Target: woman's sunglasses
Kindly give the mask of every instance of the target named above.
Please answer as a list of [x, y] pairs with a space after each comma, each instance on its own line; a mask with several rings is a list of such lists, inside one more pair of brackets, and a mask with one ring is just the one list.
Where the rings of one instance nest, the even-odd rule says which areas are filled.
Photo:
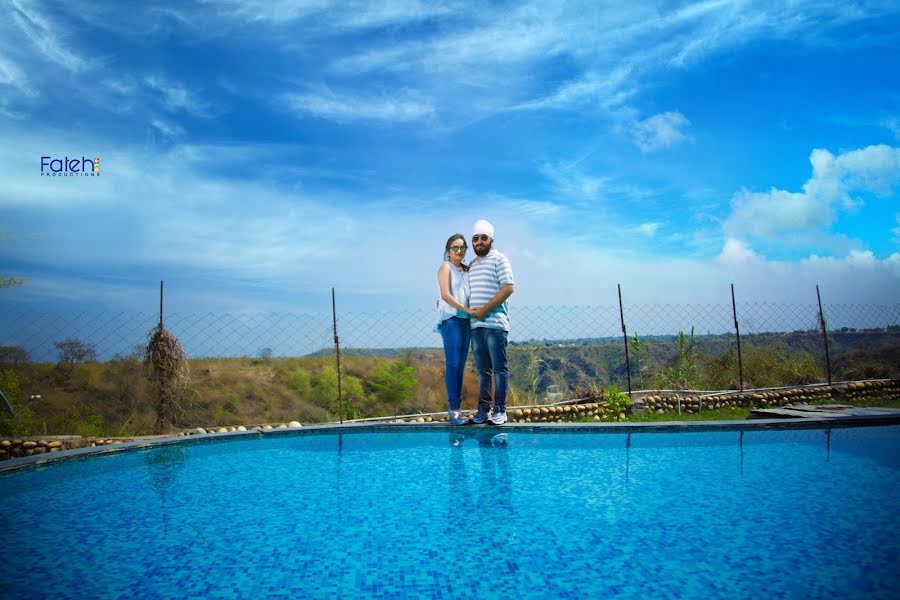
[[452, 246], [448, 249], [453, 252], [458, 253], [462, 253], [466, 251], [467, 247], [468, 246]]

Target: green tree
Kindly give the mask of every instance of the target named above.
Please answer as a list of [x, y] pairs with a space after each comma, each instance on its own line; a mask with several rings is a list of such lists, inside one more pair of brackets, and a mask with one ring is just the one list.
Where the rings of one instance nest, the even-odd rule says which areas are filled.
[[370, 384], [378, 399], [383, 403], [395, 407], [395, 411], [401, 404], [411, 396], [412, 390], [417, 382], [413, 374], [414, 370], [412, 366], [401, 362], [388, 363], [383, 361], [377, 364], [370, 379]]
[[678, 348], [674, 365], [667, 368], [660, 374], [658, 383], [660, 387], [674, 389], [695, 389], [701, 386], [701, 375], [697, 365], [694, 335], [694, 330], [692, 326], [689, 338], [682, 330], [678, 332]]
[[361, 409], [365, 402], [366, 396], [361, 380], [354, 376], [347, 376], [342, 379], [342, 397], [344, 404], [344, 418], [349, 419], [360, 418], [362, 414]]
[[292, 374], [287, 383], [288, 387], [297, 393], [302, 398], [307, 398], [310, 396], [311, 388], [311, 378], [309, 373], [302, 369], [297, 369]]
[[320, 407], [330, 410], [336, 406], [338, 394], [338, 375], [335, 368], [327, 365], [322, 367], [312, 385], [311, 394], [312, 401]]
[[30, 408], [16, 409], [23, 397], [17, 375], [11, 369], [5, 369], [0, 372], [0, 389], [8, 400], [15, 415], [9, 415], [6, 411], [0, 410], [0, 435], [15, 437], [36, 433], [38, 422]]
[[631, 341], [631, 345], [637, 363], [640, 386], [644, 388], [644, 373], [648, 371], [652, 365], [652, 359], [646, 342], [640, 339], [637, 333], [635, 332]]

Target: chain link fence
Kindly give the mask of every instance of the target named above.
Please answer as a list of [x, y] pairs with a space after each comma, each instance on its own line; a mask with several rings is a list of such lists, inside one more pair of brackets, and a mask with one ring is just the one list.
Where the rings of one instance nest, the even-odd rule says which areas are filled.
[[[510, 369], [514, 384], [536, 397], [550, 392], [564, 394], [588, 384], [630, 386], [634, 389], [666, 387], [724, 389], [769, 385], [793, 378], [792, 384], [827, 381], [831, 365], [840, 377], [874, 366], [881, 376], [897, 376], [900, 305], [845, 304], [822, 307], [832, 356], [827, 356], [818, 305], [740, 302], [732, 304], [635, 304], [620, 306], [510, 306]], [[442, 365], [441, 340], [435, 329], [434, 310], [393, 310], [385, 311], [302, 314], [259, 313], [255, 314], [179, 313], [165, 316], [165, 327], [178, 338], [190, 359], [204, 358], [334, 356], [334, 321], [344, 356], [398, 356], [405, 350], [435, 350], [419, 354], [421, 359]], [[13, 359], [51, 363], [61, 359], [59, 344], [71, 339], [91, 348], [98, 361], [139, 355], [159, 317], [148, 313], [109, 312], [64, 314], [22, 310], [8, 312], [0, 326], [0, 362], [9, 364]], [[739, 323], [741, 349], [739, 353], [734, 315]], [[622, 319], [627, 333], [629, 355], [627, 359]]]

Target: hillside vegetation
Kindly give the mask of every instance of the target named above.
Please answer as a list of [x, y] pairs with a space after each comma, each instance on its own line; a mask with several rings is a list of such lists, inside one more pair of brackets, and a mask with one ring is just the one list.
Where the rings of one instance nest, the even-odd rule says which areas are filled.
[[[22, 349], [0, 346], [0, 386], [18, 412], [32, 393], [42, 395], [16, 418], [0, 417], [0, 435], [77, 434], [87, 436], [127, 436], [153, 433], [158, 402], [139, 355], [97, 363], [89, 348], [79, 347], [77, 341], [66, 340], [57, 363], [31, 363]], [[338, 420], [338, 375], [334, 356], [322, 352], [307, 357], [275, 358], [262, 353], [256, 358], [188, 359], [189, 379], [180, 399], [179, 427], [245, 425], [297, 420], [308, 423]], [[443, 377], [443, 355], [441, 349], [416, 349], [354, 352], [351, 348], [342, 359], [341, 393], [345, 419], [446, 410]], [[621, 340], [512, 344], [509, 348], [511, 381], [510, 405], [539, 403], [551, 389], [562, 397], [578, 397], [614, 385], [625, 389], [627, 372], [623, 345]], [[677, 336], [630, 340], [632, 388], [734, 389], [738, 387], [737, 355], [733, 336], [693, 337], [689, 331]], [[746, 388], [812, 383], [826, 380], [824, 353], [820, 336], [807, 332], [767, 334], [742, 337], [743, 382]], [[900, 330], [834, 333], [829, 336], [833, 380], [900, 377]], [[476, 406], [477, 377], [471, 364], [465, 380], [464, 409]]]

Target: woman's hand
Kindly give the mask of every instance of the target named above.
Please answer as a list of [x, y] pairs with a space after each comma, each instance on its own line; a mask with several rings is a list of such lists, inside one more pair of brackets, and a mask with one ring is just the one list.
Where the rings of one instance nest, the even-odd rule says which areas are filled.
[[484, 319], [486, 312], [484, 309], [484, 306], [472, 307], [469, 311], [468, 311], [470, 315], [480, 320]]

